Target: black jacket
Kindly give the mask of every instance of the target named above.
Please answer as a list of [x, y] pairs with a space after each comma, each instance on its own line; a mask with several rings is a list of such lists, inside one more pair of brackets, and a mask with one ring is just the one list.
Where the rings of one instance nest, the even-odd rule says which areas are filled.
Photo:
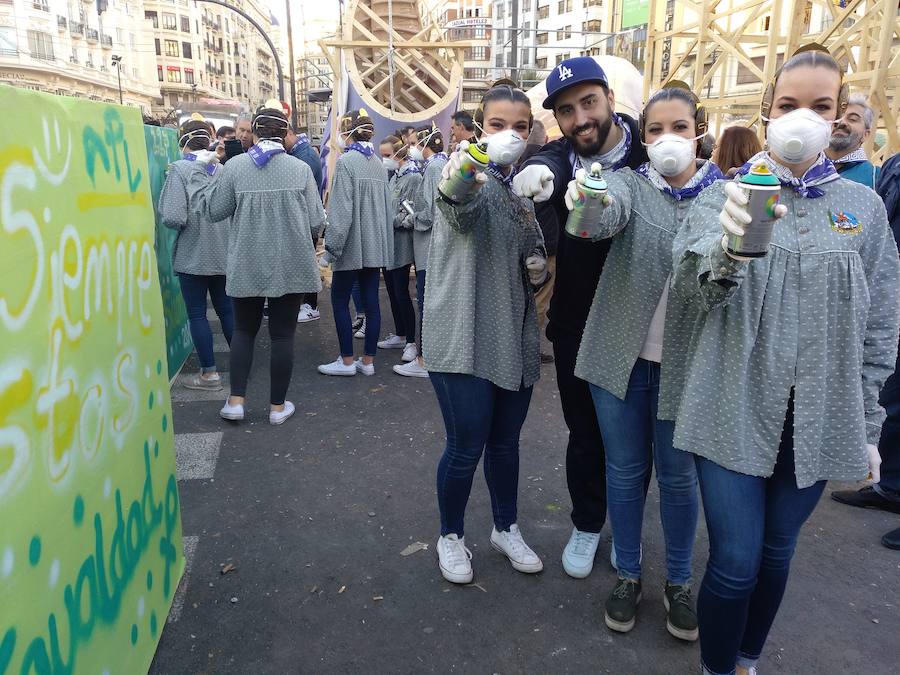
[[899, 249], [900, 249], [900, 152], [887, 159], [882, 167], [876, 191], [883, 200], [887, 211], [889, 222]]
[[[546, 145], [526, 162], [525, 166], [540, 164], [548, 166], [555, 175], [553, 195], [547, 202], [535, 203], [536, 216], [543, 231], [548, 254], [557, 256], [554, 289], [548, 314], [547, 336], [551, 340], [570, 338], [580, 341], [602, 269], [612, 240], [592, 242], [574, 238], [565, 234], [564, 228], [569, 213], [563, 200], [568, 184], [572, 180], [571, 145], [566, 139], [559, 139]], [[621, 113], [619, 117], [631, 128], [632, 145], [625, 164], [634, 169], [647, 161], [645, 149], [641, 144], [637, 121]]]

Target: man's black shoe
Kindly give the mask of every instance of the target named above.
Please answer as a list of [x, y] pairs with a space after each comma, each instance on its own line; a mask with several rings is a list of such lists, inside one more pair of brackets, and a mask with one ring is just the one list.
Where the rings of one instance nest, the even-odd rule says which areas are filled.
[[833, 491], [830, 496], [836, 501], [845, 504], [857, 507], [882, 510], [894, 513], [900, 514], [900, 502], [889, 500], [877, 493], [871, 485], [858, 490]]
[[900, 528], [891, 531], [884, 535], [881, 540], [882, 545], [890, 549], [896, 550], [900, 550]]

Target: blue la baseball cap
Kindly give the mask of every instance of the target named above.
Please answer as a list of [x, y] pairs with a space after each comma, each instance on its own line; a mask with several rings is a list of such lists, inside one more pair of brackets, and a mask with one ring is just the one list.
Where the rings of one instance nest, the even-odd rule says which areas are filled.
[[588, 82], [596, 82], [608, 87], [608, 80], [601, 66], [591, 57], [574, 57], [563, 61], [550, 72], [546, 80], [547, 95], [542, 104], [543, 108], [552, 110], [555, 98], [563, 91], [572, 86]]

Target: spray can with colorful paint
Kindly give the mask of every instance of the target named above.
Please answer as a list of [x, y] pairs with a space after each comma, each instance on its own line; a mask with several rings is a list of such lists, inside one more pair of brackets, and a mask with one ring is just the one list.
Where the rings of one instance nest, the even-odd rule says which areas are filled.
[[487, 168], [489, 161], [486, 143], [471, 143], [462, 154], [462, 163], [459, 169], [438, 184], [438, 189], [443, 198], [449, 202], [457, 205], [466, 202], [478, 187], [475, 179], [476, 173], [483, 171]]
[[780, 182], [763, 162], [752, 166], [749, 172], [741, 177], [739, 181], [740, 187], [746, 192], [748, 199], [747, 210], [751, 217], [751, 222], [744, 227], [745, 234], [739, 237], [732, 234], [728, 235], [726, 248], [729, 253], [743, 258], [757, 258], [766, 256], [772, 237], [774, 224], [777, 219], [775, 211], [780, 199], [781, 187]]
[[600, 163], [596, 162], [591, 165], [590, 173], [586, 176], [583, 184], [579, 186], [578, 198], [568, 216], [565, 229], [566, 233], [573, 237], [581, 239], [595, 239], [599, 237], [599, 226], [604, 208], [604, 199], [608, 189], [608, 184], [602, 176], [602, 167]]

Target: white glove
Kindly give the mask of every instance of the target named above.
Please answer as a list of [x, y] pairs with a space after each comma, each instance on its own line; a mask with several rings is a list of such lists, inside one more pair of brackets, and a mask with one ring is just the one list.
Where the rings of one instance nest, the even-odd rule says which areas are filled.
[[197, 162], [203, 165], [216, 164], [220, 163], [216, 151], [205, 150], [193, 151]]
[[[447, 180], [453, 174], [459, 171], [463, 161], [463, 155], [470, 144], [468, 141], [462, 140], [458, 145], [456, 150], [451, 155], [448, 161], [442, 169], [442, 179]], [[487, 181], [487, 176], [482, 172], [476, 172], [475, 177], [476, 187], [479, 187]]]
[[536, 164], [525, 167], [514, 176], [512, 183], [512, 190], [518, 197], [531, 198], [536, 202], [543, 202], [549, 200], [553, 194], [554, 180], [555, 176], [551, 170], [545, 165]]
[[867, 459], [869, 470], [869, 478], [874, 485], [880, 482], [880, 466], [882, 461], [877, 446], [872, 444], [866, 443], [866, 449]]
[[[735, 255], [727, 251], [728, 236], [732, 235], [740, 237], [746, 233], [744, 227], [753, 220], [747, 209], [748, 199], [747, 193], [735, 181], [726, 183], [724, 188], [727, 198], [719, 216], [719, 220], [725, 232], [722, 239], [722, 246], [728, 256], [737, 260], [748, 261], [753, 259], [747, 257]], [[777, 220], [787, 213], [787, 207], [779, 203], [774, 209], [774, 216]]]
[[[574, 210], [579, 193], [584, 185], [587, 173], [583, 168], [576, 170], [575, 178], [569, 182], [564, 198], [565, 205], [569, 211]], [[607, 194], [602, 197], [601, 201], [602, 207], [608, 207], [612, 202], [612, 198]]]
[[532, 255], [525, 259], [525, 263], [530, 282], [534, 286], [539, 286], [547, 280], [548, 273], [547, 268], [547, 260], [543, 256], [537, 255]]

